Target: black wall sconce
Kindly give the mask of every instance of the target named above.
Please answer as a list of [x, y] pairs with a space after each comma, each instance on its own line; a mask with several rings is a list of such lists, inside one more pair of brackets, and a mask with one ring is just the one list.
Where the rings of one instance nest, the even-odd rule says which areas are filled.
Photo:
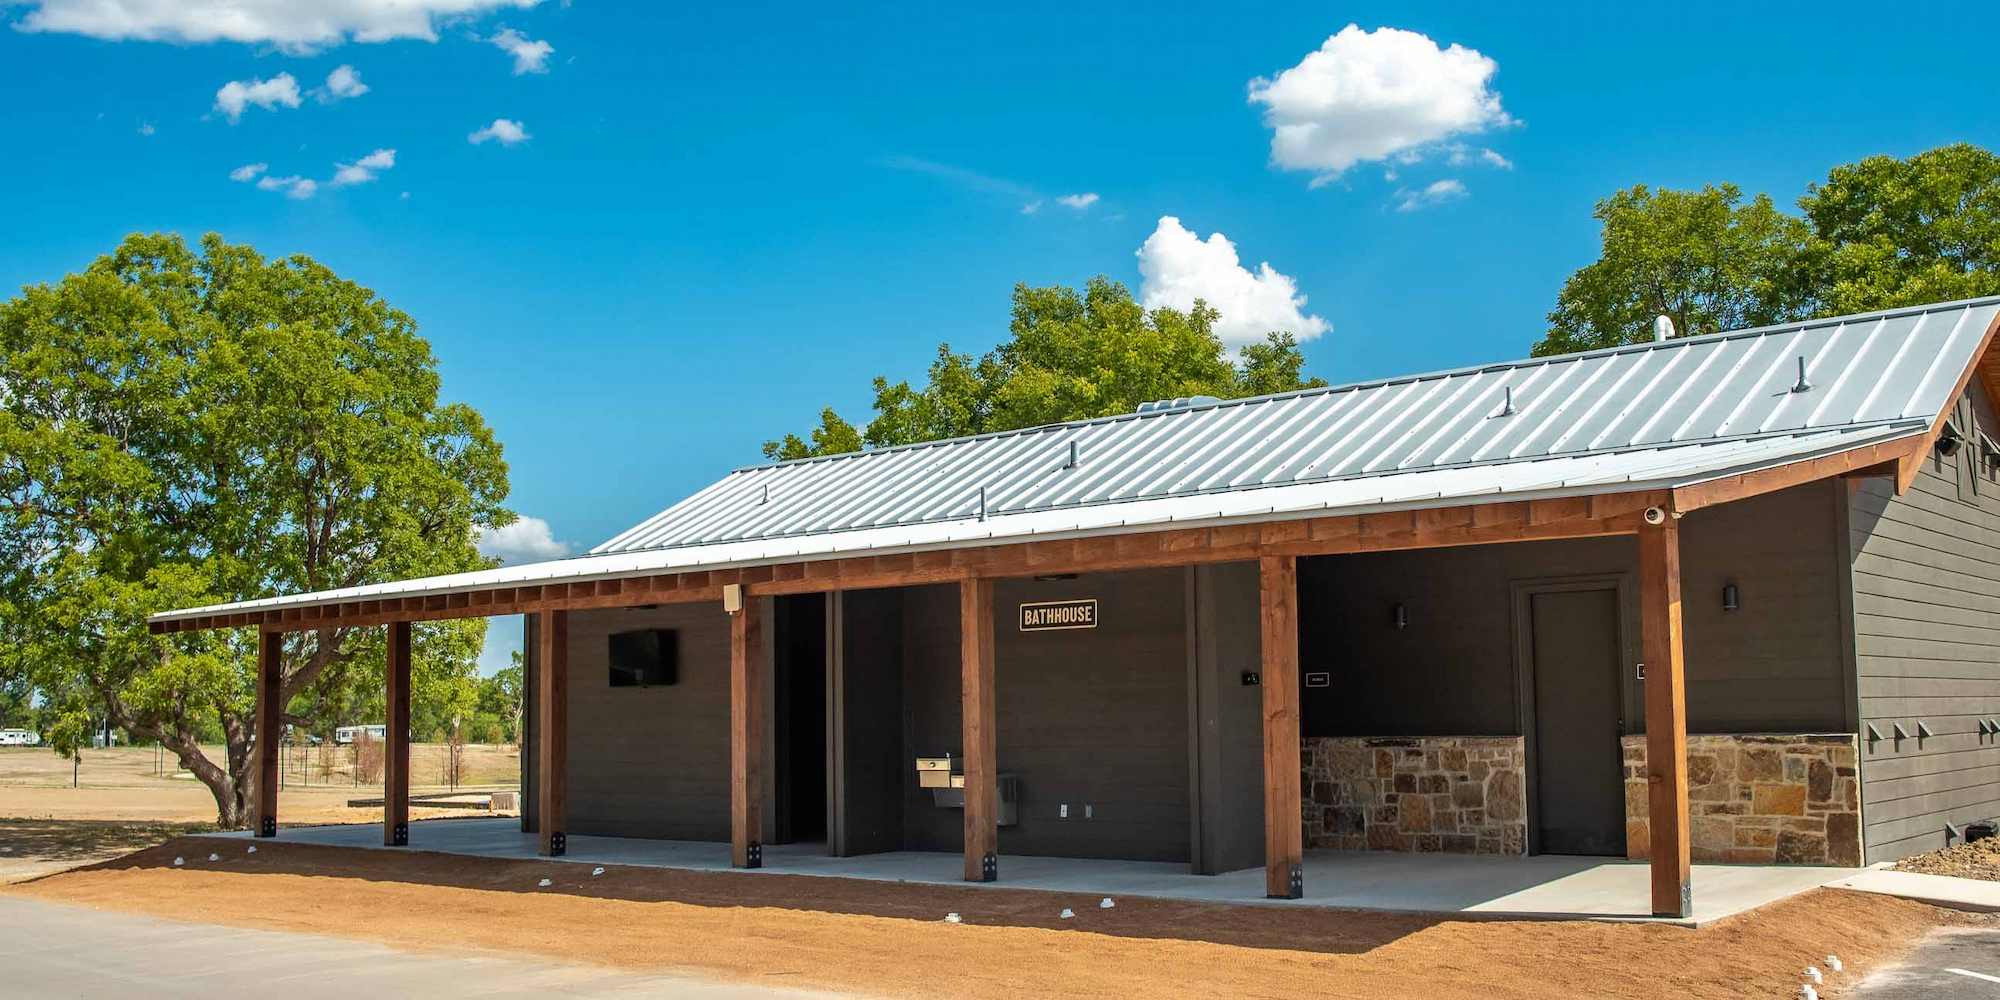
[[1400, 602], [1395, 605], [1393, 619], [1395, 627], [1400, 630], [1407, 628], [1409, 623], [1409, 616], [1406, 604]]
[[1740, 595], [1738, 587], [1734, 582], [1725, 583], [1722, 594], [1722, 606], [1724, 611], [1731, 613], [1740, 609]]

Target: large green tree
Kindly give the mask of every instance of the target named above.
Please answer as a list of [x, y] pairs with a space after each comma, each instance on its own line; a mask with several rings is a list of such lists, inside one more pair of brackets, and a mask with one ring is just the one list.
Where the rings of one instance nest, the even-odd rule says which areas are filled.
[[1667, 315], [1682, 333], [1713, 332], [1778, 322], [1791, 314], [1785, 293], [1788, 277], [1805, 239], [1805, 225], [1779, 211], [1769, 197], [1762, 194], [1745, 203], [1737, 186], [1722, 183], [1695, 191], [1654, 190], [1641, 184], [1600, 201], [1593, 212], [1603, 228], [1601, 258], [1568, 278], [1549, 317], [1549, 333], [1533, 350], [1538, 357], [1650, 340], [1655, 316]]
[[862, 432], [829, 408], [822, 411], [820, 424], [805, 437], [794, 434], [763, 445], [766, 457], [791, 459], [897, 445], [1125, 413], [1150, 400], [1199, 395], [1230, 398], [1325, 385], [1302, 375], [1303, 357], [1292, 334], [1279, 331], [1239, 352], [1240, 365], [1232, 363], [1213, 327], [1219, 313], [1198, 300], [1190, 310], [1141, 307], [1123, 284], [1098, 276], [1083, 288], [1015, 286], [1008, 340], [981, 357], [956, 352], [941, 344], [922, 387], [878, 377], [874, 381], [874, 418]]
[[1618, 192], [1598, 204], [1595, 213], [1602, 225], [1600, 257], [1566, 280], [1535, 354], [1550, 355], [1650, 340], [1654, 316], [1667, 314], [1683, 336], [1793, 320], [2000, 293], [2000, 157], [1980, 147], [1956, 143], [1901, 159], [1880, 155], [1835, 168], [1797, 200], [1798, 215], [1781, 212], [1766, 194], [1745, 201], [1736, 186], [1722, 183], [1691, 192], [1640, 187]]
[[[500, 448], [477, 411], [441, 401], [435, 359], [410, 317], [306, 256], [270, 259], [210, 234], [195, 248], [173, 235], [135, 235], [79, 273], [27, 289], [0, 306], [0, 673], [29, 680], [59, 722], [50, 732], [61, 751], [84, 740], [85, 719], [104, 717], [141, 739], [158, 739], [214, 793], [222, 826], [242, 826], [255, 793], [255, 747], [281, 734], [257, 732], [252, 703], [255, 636], [240, 630], [149, 636], [144, 617], [158, 610], [303, 592], [483, 567], [472, 541], [477, 528], [507, 524], [507, 475]], [[381, 683], [380, 629], [320, 628], [290, 635], [284, 645], [281, 687], [289, 724], [314, 725], [310, 705], [337, 705]], [[413, 691], [470, 674], [480, 621], [421, 628]], [[198, 738], [219, 728], [225, 741], [221, 760], [210, 760]]]

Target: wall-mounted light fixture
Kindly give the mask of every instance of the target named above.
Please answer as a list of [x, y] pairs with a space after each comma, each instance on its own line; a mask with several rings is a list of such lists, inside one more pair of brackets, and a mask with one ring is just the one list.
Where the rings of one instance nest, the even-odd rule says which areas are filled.
[[1727, 612], [1739, 611], [1740, 605], [1740, 594], [1737, 584], [1731, 582], [1725, 584], [1722, 594], [1722, 608]]
[[1408, 610], [1406, 604], [1400, 602], [1395, 605], [1393, 619], [1395, 627], [1400, 630], [1408, 628], [1409, 622]]
[[1038, 582], [1053, 582], [1073, 580], [1077, 579], [1077, 574], [1073, 573], [1061, 573], [1057, 574], [1048, 574], [1036, 575], [1033, 579]]

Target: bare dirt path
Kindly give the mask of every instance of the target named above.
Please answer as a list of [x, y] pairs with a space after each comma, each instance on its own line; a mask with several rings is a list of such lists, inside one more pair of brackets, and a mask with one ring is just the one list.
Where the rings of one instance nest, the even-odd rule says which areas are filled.
[[[1408, 997], [1762, 997], [1795, 995], [1799, 971], [1831, 951], [1843, 957], [1845, 970], [1822, 993], [1833, 997], [1936, 926], [1991, 926], [1991, 920], [1901, 900], [1823, 889], [1701, 929], [1584, 922], [1511, 922], [1125, 899], [1111, 909], [1054, 893], [881, 883], [829, 878], [612, 867], [594, 878], [585, 866], [264, 843], [251, 855], [246, 842], [191, 837], [111, 862], [10, 887], [5, 891], [33, 898], [245, 927], [340, 934], [387, 943], [542, 955], [633, 970], [682, 972], [756, 985], [808, 987], [882, 995], [970, 997], [1170, 995]], [[963, 924], [940, 920], [955, 910]]]

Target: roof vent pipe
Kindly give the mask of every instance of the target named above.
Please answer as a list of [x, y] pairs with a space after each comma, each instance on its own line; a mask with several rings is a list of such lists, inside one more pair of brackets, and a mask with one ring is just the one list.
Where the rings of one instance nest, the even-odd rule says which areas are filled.
[[1511, 385], [1503, 386], [1504, 393], [1502, 409], [1494, 416], [1501, 417], [1514, 415], [1515, 411], [1514, 405], [1512, 399], [1512, 392]]
[[1803, 393], [1808, 391], [1813, 387], [1807, 378], [1807, 364], [1805, 356], [1801, 355], [1797, 358], [1798, 374], [1796, 383], [1789, 391], [1793, 393]]
[[981, 486], [978, 491], [978, 506], [977, 517], [978, 521], [983, 522], [987, 520], [987, 492], [986, 487]]
[[1676, 333], [1673, 321], [1665, 314], [1657, 315], [1653, 323], [1653, 338], [1655, 342], [1664, 342], [1674, 337]]
[[770, 490], [768, 484], [762, 484], [762, 490], [759, 502], [759, 505], [768, 505], [770, 498]]
[[1073, 440], [1068, 443], [1068, 453], [1066, 461], [1063, 468], [1067, 470], [1074, 469], [1079, 465], [1078, 443]]

